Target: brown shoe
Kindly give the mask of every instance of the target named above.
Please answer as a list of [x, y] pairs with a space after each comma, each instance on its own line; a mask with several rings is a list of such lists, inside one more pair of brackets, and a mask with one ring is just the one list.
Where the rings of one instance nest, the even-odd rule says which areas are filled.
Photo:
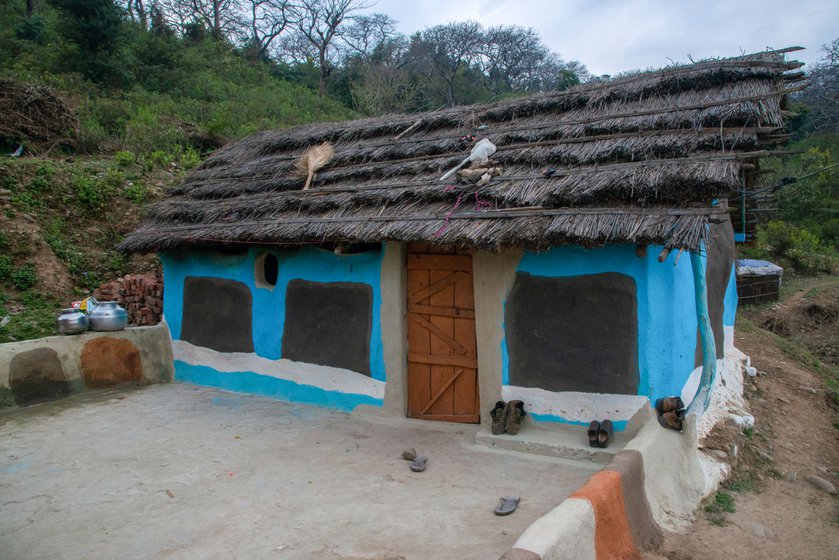
[[613, 428], [612, 423], [609, 419], [601, 421], [597, 437], [598, 443], [599, 448], [607, 448], [612, 435]]
[[492, 419], [491, 432], [495, 435], [503, 434], [506, 430], [507, 414], [507, 407], [505, 401], [497, 401], [495, 407], [489, 412]]
[[507, 409], [506, 432], [512, 435], [516, 435], [519, 431], [521, 424], [526, 413], [523, 406], [523, 402], [519, 400], [512, 400], [507, 405]]
[[658, 413], [662, 414], [683, 409], [684, 408], [684, 404], [681, 398], [677, 396], [678, 397], [670, 397], [658, 399], [655, 406]]
[[685, 409], [673, 410], [660, 415], [658, 418], [659, 423], [664, 427], [678, 431], [682, 431], [682, 423], [685, 413]]
[[598, 433], [600, 430], [600, 422], [595, 420], [591, 422], [588, 431], [588, 438], [590, 447], [598, 447]]

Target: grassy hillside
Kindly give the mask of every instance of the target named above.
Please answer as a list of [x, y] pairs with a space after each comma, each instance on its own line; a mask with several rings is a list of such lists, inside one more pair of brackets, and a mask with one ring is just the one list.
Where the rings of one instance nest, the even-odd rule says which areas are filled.
[[134, 155], [119, 151], [114, 157], [75, 157], [60, 159], [30, 158], [0, 160], [0, 324], [0, 342], [55, 334], [54, 323], [58, 310], [73, 300], [82, 298], [102, 282], [129, 273], [153, 270], [160, 266], [154, 256], [124, 256], [113, 249], [124, 234], [136, 227], [142, 215], [142, 206], [162, 195], [165, 189], [177, 182], [186, 170], [197, 163], [197, 158], [188, 154], [176, 159], [161, 153], [140, 163], [134, 163]]
[[[129, 21], [111, 0], [43, 0], [35, 3], [34, 13], [25, 15], [24, 2], [0, 2], [0, 43], [5, 47], [0, 62], [0, 78], [13, 81], [4, 82], [0, 113], [0, 342], [55, 334], [54, 323], [58, 310], [104, 282], [128, 273], [152, 270], [159, 265], [154, 257], [126, 257], [113, 250], [122, 237], [140, 222], [143, 206], [155, 200], [212, 150], [255, 131], [319, 121], [351, 119], [356, 114], [337, 100], [320, 97], [308, 87], [283, 79], [285, 68], [269, 60], [253, 61], [226, 41], [212, 38], [199, 27], [182, 36], [156, 21], [146, 29]], [[52, 138], [37, 140], [26, 133], [35, 115], [41, 128], [50, 128], [56, 119], [40, 105], [26, 113], [22, 108], [33, 101], [24, 94], [30, 85], [47, 86], [64, 102], [54, 109], [77, 125], [50, 131]], [[6, 156], [22, 146], [20, 158]]]

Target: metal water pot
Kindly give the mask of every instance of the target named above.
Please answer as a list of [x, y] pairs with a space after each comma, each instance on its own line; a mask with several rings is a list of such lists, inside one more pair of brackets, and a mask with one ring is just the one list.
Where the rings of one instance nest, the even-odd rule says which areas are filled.
[[122, 330], [127, 324], [127, 312], [114, 301], [106, 301], [102, 302], [98, 302], [96, 306], [88, 312], [88, 316], [91, 330], [96, 331], [115, 331]]
[[60, 334], [67, 335], [79, 334], [88, 330], [89, 324], [88, 316], [83, 312], [76, 308], [67, 308], [61, 310], [60, 314], [57, 319], [57, 329]]

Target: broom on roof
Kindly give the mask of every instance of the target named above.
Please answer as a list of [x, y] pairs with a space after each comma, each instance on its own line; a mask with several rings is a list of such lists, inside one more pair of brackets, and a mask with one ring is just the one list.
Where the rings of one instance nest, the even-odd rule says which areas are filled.
[[334, 150], [330, 142], [324, 142], [322, 145], [309, 147], [296, 162], [294, 170], [294, 175], [307, 178], [303, 190], [308, 190], [311, 184], [316, 172], [330, 161], [334, 154]]

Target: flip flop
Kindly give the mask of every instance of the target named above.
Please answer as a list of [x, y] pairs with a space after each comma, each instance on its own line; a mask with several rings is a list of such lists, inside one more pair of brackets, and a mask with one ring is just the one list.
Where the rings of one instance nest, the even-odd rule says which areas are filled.
[[428, 458], [420, 456], [415, 458], [410, 465], [410, 469], [415, 472], [422, 472], [426, 469], [427, 459]]
[[600, 429], [600, 422], [595, 420], [591, 422], [588, 431], [588, 438], [590, 447], [598, 447], [598, 433]]
[[502, 516], [509, 515], [515, 511], [520, 501], [520, 498], [516, 496], [507, 496], [499, 499], [499, 503], [493, 512], [497, 515]]
[[494, 408], [489, 412], [492, 419], [491, 432], [495, 435], [503, 434], [506, 430], [507, 412], [506, 402], [502, 401], [497, 401]]
[[526, 414], [522, 400], [512, 400], [507, 405], [507, 409], [506, 430], [508, 434], [515, 435], [520, 431], [521, 423]]
[[612, 434], [613, 428], [611, 420], [606, 419], [600, 423], [600, 427], [597, 436], [599, 447], [603, 448], [607, 448]]

